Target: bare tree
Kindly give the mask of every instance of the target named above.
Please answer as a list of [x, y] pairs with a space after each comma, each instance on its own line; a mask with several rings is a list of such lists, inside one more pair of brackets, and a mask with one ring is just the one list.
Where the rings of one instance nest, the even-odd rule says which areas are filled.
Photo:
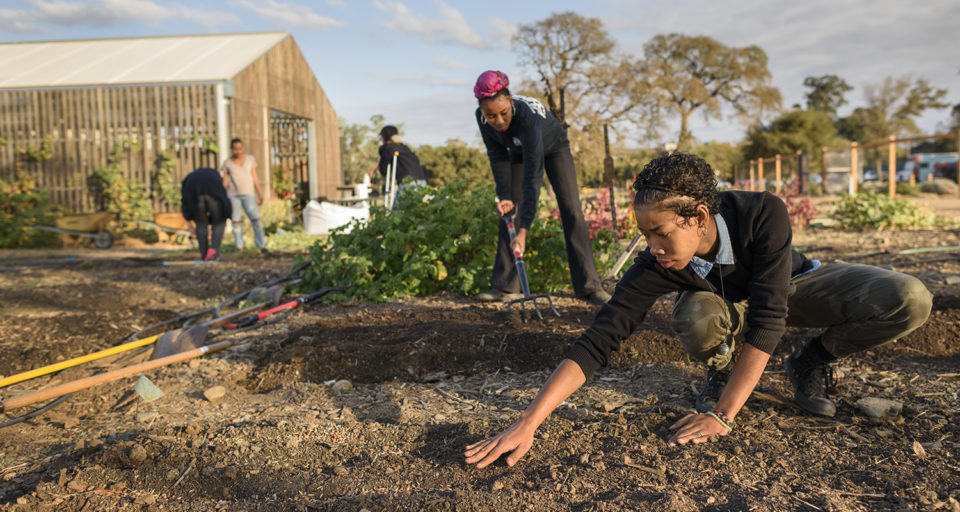
[[575, 111], [583, 97], [581, 93], [588, 88], [591, 81], [591, 73], [597, 63], [609, 61], [615, 45], [598, 18], [588, 18], [573, 12], [555, 14], [532, 24], [519, 26], [513, 42], [519, 53], [521, 64], [531, 65], [537, 70], [544, 87], [544, 95], [551, 111], [562, 123], [566, 123], [566, 102], [569, 95], [573, 103], [571, 111]]
[[706, 120], [723, 118], [723, 106], [730, 107], [742, 121], [755, 122], [767, 111], [780, 109], [781, 93], [769, 83], [771, 75], [767, 67], [767, 56], [761, 48], [754, 46], [739, 48], [729, 47], [709, 37], [670, 34], [656, 36], [644, 45], [643, 76], [651, 92], [657, 97], [660, 105], [666, 112], [680, 117], [680, 130], [676, 150], [683, 151], [690, 149], [692, 138], [689, 126], [691, 116], [699, 110]]

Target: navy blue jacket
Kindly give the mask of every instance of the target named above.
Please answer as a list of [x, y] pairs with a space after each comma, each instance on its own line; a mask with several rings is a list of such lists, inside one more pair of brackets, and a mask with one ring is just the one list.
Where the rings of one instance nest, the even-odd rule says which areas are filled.
[[513, 95], [514, 113], [507, 131], [499, 132], [487, 123], [479, 108], [476, 111], [476, 119], [489, 157], [496, 186], [496, 193], [501, 200], [510, 200], [517, 204], [517, 193], [511, 189], [511, 163], [523, 163], [522, 200], [518, 206], [517, 227], [529, 229], [537, 213], [540, 190], [543, 179], [545, 156], [570, 147], [567, 137], [561, 124], [538, 100], [523, 96]]
[[216, 170], [209, 168], [198, 168], [183, 179], [181, 189], [181, 212], [186, 220], [195, 220], [199, 214], [197, 210], [198, 199], [202, 194], [215, 198], [222, 204], [225, 218], [230, 218], [232, 214], [232, 204], [223, 185], [223, 178]]
[[639, 328], [649, 309], [660, 296], [677, 291], [698, 290], [722, 294], [730, 303], [747, 300], [749, 309], [746, 318], [745, 342], [769, 354], [773, 353], [785, 331], [788, 299], [795, 289], [790, 278], [813, 268], [813, 263], [792, 248], [792, 232], [787, 208], [781, 199], [767, 192], [726, 191], [720, 193], [720, 213], [726, 222], [734, 255], [734, 265], [714, 265], [706, 278], [700, 278], [690, 265], [679, 271], [664, 269], [648, 249], [640, 253], [633, 264], [619, 281], [612, 297], [601, 309], [591, 325], [572, 346], [566, 357], [577, 363], [588, 378], [601, 366], [606, 366], [612, 352], [618, 350], [621, 342]]
[[407, 145], [389, 142], [380, 146], [379, 151], [380, 158], [378, 166], [381, 174], [385, 179], [387, 172], [387, 166], [392, 165], [394, 152], [398, 153], [397, 160], [396, 183], [401, 184], [405, 178], [409, 176], [414, 180], [425, 180], [425, 174], [418, 157], [410, 149]]

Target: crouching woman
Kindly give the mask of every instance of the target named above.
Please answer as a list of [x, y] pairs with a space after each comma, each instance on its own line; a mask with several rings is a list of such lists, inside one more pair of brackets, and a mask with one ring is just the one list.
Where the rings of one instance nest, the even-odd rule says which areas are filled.
[[613, 296], [573, 346], [518, 421], [501, 434], [466, 447], [466, 462], [483, 468], [508, 452], [507, 463], [512, 466], [532, 447], [535, 430], [554, 409], [582, 385], [639, 326], [658, 296], [680, 291], [670, 322], [687, 354], [708, 366], [707, 381], [696, 401], [696, 410], [671, 426], [670, 445], [706, 442], [731, 433], [739, 412], [756, 385], [787, 326], [825, 329], [785, 360], [786, 373], [793, 386], [797, 404], [814, 415], [833, 416], [837, 408], [829, 396], [834, 360], [896, 340], [921, 326], [931, 313], [931, 295], [920, 281], [911, 276], [866, 265], [822, 264], [793, 251], [790, 221], [783, 201], [767, 192], [717, 191], [714, 172], [704, 160], [691, 155], [673, 154], [650, 161], [634, 182], [634, 214], [648, 245], [619, 282]]

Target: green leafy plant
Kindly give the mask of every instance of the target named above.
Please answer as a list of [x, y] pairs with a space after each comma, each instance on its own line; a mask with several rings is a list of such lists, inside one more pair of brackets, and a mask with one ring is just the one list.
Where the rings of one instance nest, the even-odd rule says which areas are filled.
[[952, 180], [941, 178], [936, 178], [931, 181], [925, 182], [920, 185], [920, 190], [925, 193], [934, 193], [940, 195], [954, 194], [958, 185]]
[[[348, 291], [336, 299], [350, 297], [373, 302], [388, 301], [411, 295], [422, 295], [444, 291], [467, 295], [478, 293], [489, 286], [500, 219], [494, 211], [494, 192], [492, 184], [472, 184], [454, 182], [442, 187], [407, 188], [400, 199], [401, 207], [391, 214], [381, 207], [372, 207], [370, 219], [365, 223], [355, 221], [347, 227], [340, 228], [310, 247], [312, 263], [305, 275], [301, 287], [308, 289], [330, 286], [344, 286]], [[569, 280], [562, 227], [559, 219], [537, 219], [527, 238], [525, 258], [532, 290], [539, 292], [553, 292], [568, 286]], [[594, 238], [596, 252], [606, 254], [614, 252], [613, 235], [608, 229]]]
[[180, 183], [176, 178], [176, 158], [172, 152], [168, 151], [164, 151], [159, 156], [157, 162], [157, 170], [154, 176], [154, 180], [157, 186], [158, 197], [169, 206], [175, 208], [180, 206], [182, 200]]
[[892, 198], [883, 194], [861, 193], [854, 195], [842, 194], [837, 203], [837, 208], [832, 215], [843, 229], [929, 229], [937, 226], [944, 221], [937, 218], [933, 211], [902, 198]]
[[126, 152], [137, 148], [136, 143], [122, 142], [114, 147], [108, 159], [108, 163], [94, 171], [88, 181], [91, 190], [97, 200], [100, 208], [116, 213], [121, 221], [144, 220], [152, 220], [152, 207], [148, 191], [142, 183], [130, 180], [126, 177], [127, 171], [120, 163], [120, 159]]
[[271, 168], [272, 179], [271, 186], [275, 194], [281, 199], [287, 199], [292, 198], [296, 189], [296, 185], [291, 177], [292, 173], [286, 166], [276, 165]]
[[896, 192], [898, 195], [909, 196], [919, 196], [921, 192], [920, 186], [912, 183], [904, 182], [897, 183], [896, 188]]
[[6, 182], [0, 178], [0, 248], [11, 248], [40, 247], [49, 245], [57, 238], [54, 233], [32, 229], [31, 225], [53, 225], [55, 219], [61, 212], [61, 207], [51, 202], [46, 190], [38, 188], [34, 182], [17, 172], [14, 182]]

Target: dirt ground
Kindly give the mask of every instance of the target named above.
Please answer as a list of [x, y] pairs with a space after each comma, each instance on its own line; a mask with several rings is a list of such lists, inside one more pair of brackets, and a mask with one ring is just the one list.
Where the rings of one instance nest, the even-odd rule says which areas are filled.
[[[932, 319], [918, 331], [892, 345], [839, 362], [838, 416], [829, 420], [800, 413], [786, 399], [792, 395], [781, 368], [783, 355], [814, 333], [790, 329], [758, 387], [783, 403], [753, 397], [738, 418], [735, 432], [715, 443], [684, 447], [667, 447], [667, 427], [693, 404], [693, 388], [701, 385], [705, 369], [686, 360], [668, 325], [671, 297], [662, 299], [612, 363], [559, 408], [540, 429], [534, 449], [513, 469], [500, 462], [481, 471], [462, 463], [463, 447], [507, 427], [527, 404], [578, 334], [589, 324], [597, 309], [562, 294], [555, 301], [563, 316], [524, 323], [501, 305], [482, 305], [457, 295], [414, 298], [387, 304], [312, 304], [275, 323], [240, 333], [214, 333], [237, 342], [232, 349], [146, 373], [166, 395], [148, 404], [133, 392], [134, 377], [79, 392], [47, 413], [0, 430], [0, 510], [80, 511], [91, 510], [637, 510], [960, 510], [960, 340], [960, 250], [960, 231], [842, 233], [812, 229], [796, 235], [794, 243], [812, 257], [880, 265], [919, 276], [935, 295]], [[192, 265], [185, 254], [144, 249], [101, 251], [8, 251], [0, 253], [0, 377], [116, 345], [141, 327], [205, 307], [291, 270], [294, 256], [242, 257], [211, 265]], [[0, 398], [6, 399], [147, 358], [144, 353], [119, 364], [116, 357], [1, 389]], [[873, 420], [859, 413], [853, 403], [865, 396], [902, 401], [901, 415]], [[948, 216], [960, 217], [960, 201], [929, 201]], [[227, 390], [223, 398], [208, 400], [203, 393], [219, 385]], [[901, 249], [944, 247], [949, 250], [903, 255]], [[27, 408], [0, 415], [0, 423], [31, 409]]]

